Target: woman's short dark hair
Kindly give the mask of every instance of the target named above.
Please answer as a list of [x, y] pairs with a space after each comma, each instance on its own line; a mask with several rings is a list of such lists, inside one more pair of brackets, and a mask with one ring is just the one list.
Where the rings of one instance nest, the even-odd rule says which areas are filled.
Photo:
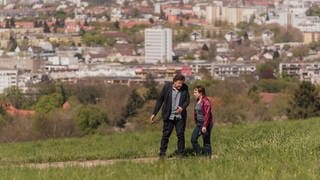
[[203, 95], [201, 96], [206, 96], [206, 92], [204, 87], [200, 85], [198, 85], [194, 88], [198, 90], [197, 91], [201, 94]]
[[173, 79], [173, 82], [180, 81], [185, 81], [185, 77], [181, 74], [176, 74]]

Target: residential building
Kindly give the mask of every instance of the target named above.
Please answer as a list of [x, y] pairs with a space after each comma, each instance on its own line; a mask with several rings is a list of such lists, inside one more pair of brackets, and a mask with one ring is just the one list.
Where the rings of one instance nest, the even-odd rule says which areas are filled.
[[0, 5], [5, 5], [3, 6], [7, 5], [7, 0], [0, 0]]
[[306, 20], [302, 23], [299, 24], [298, 27], [302, 32], [303, 33], [304, 43], [308, 44], [308, 43], [320, 41], [320, 17], [314, 17]]
[[313, 63], [302, 63], [296, 62], [294, 63], [280, 63], [279, 68], [280, 75], [282, 76], [286, 75], [292, 77], [297, 77], [301, 80], [299, 81], [309, 81], [315, 84], [320, 84], [320, 63], [315, 62]]
[[259, 7], [230, 7], [219, 5], [212, 5], [207, 7], [207, 16], [206, 18], [208, 23], [213, 25], [220, 22], [227, 22], [236, 25], [240, 22], [245, 21], [245, 22], [249, 22], [251, 18], [255, 15], [256, 12], [261, 12], [265, 11]]
[[10, 69], [0, 68], [0, 93], [3, 93], [5, 89], [13, 86], [17, 86], [17, 82], [18, 70], [14, 69]]
[[172, 48], [172, 30], [168, 28], [149, 28], [145, 30], [145, 62], [148, 63], [171, 63], [172, 61], [172, 57], [173, 53]]
[[319, 62], [309, 63], [303, 63], [295, 62], [293, 63], [280, 63], [279, 67], [279, 71], [281, 76], [285, 75], [293, 77], [297, 77], [301, 80], [299, 81], [309, 81], [314, 84], [320, 84], [320, 64]]
[[15, 57], [0, 57], [0, 69], [19, 69], [19, 70], [35, 72], [39, 70], [40, 66], [40, 60], [36, 60], [31, 58], [32, 57], [21, 57], [17, 56]]
[[50, 57], [48, 58], [48, 62], [45, 66], [45, 69], [49, 71], [75, 71], [79, 69], [79, 65], [78, 58], [74, 57], [60, 56], [53, 56], [55, 57]]
[[279, 66], [279, 72], [281, 76], [287, 75], [288, 76], [299, 76], [300, 69], [302, 69], [302, 66], [312, 66], [311, 64], [295, 62], [296, 63], [280, 63]]
[[223, 80], [226, 78], [231, 77], [238, 77], [242, 74], [254, 74], [256, 71], [256, 65], [254, 64], [234, 63], [227, 64], [215, 63], [193, 63], [195, 64], [191, 64], [193, 74], [198, 74], [203, 68], [207, 70], [214, 79], [218, 79]]

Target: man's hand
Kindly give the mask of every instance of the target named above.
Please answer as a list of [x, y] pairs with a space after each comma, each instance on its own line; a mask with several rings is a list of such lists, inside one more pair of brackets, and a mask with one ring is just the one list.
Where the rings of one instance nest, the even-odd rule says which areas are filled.
[[150, 118], [150, 120], [152, 124], [155, 123], [155, 115], [153, 113]]
[[201, 131], [203, 131], [201, 132], [205, 134], [207, 131], [206, 127], [202, 127]]
[[178, 114], [182, 114], [181, 113], [183, 110], [179, 105], [176, 110], [177, 115]]

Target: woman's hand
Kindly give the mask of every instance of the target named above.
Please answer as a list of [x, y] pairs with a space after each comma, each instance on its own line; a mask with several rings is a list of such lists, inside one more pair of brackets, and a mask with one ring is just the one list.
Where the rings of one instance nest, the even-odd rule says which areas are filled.
[[155, 115], [153, 113], [150, 118], [150, 121], [152, 124], [156, 122], [155, 119]]
[[206, 127], [202, 127], [201, 131], [202, 133], [206, 133], [207, 131]]

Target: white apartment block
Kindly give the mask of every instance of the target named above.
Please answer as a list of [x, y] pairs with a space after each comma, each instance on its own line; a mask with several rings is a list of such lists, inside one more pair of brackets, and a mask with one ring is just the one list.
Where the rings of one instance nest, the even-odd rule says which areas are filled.
[[0, 69], [0, 93], [3, 93], [4, 91], [4, 89], [14, 86], [17, 86], [17, 81], [18, 71], [14, 69]]
[[7, 5], [8, 1], [6, 0], [0, 0], [0, 5]]
[[45, 69], [49, 71], [57, 71], [74, 70], [78, 70], [79, 68], [79, 63], [77, 58], [75, 57], [57, 56], [53, 56], [55, 57], [50, 57], [48, 58], [48, 62], [45, 66]]
[[315, 84], [320, 84], [320, 63], [280, 63], [279, 68], [280, 75], [282, 76], [285, 74], [292, 77], [292, 76], [299, 77], [300, 81], [309, 81]]
[[201, 70], [201, 69], [205, 68], [210, 74], [214, 79], [218, 79], [223, 80], [226, 78], [231, 77], [238, 77], [242, 74], [254, 74], [256, 71], [256, 65], [254, 64], [246, 64], [234, 63], [230, 64], [212, 63], [196, 63], [191, 65], [193, 75], [194, 74], [198, 74]]
[[172, 57], [173, 53], [172, 48], [172, 30], [168, 28], [147, 28], [149, 29], [145, 29], [145, 62], [148, 63], [171, 63], [172, 61]]
[[[303, 34], [304, 42], [306, 44], [320, 40], [320, 18], [317, 16], [306, 16], [306, 12], [308, 8], [304, 6], [303, 2], [297, 1], [287, 2], [289, 3], [293, 3], [293, 5], [291, 4], [286, 6], [282, 6], [273, 10], [273, 12], [269, 12], [268, 14], [269, 16], [269, 20], [265, 22], [268, 23], [277, 23], [283, 26], [285, 26], [289, 25], [299, 29]], [[299, 4], [294, 4], [294, 2], [298, 3]]]
[[207, 7], [207, 14], [206, 19], [209, 24], [213, 24], [213, 25], [217, 22], [227, 22], [236, 25], [240, 22], [249, 22], [252, 16], [259, 13], [266, 11], [266, 9], [265, 8], [257, 7], [230, 7], [219, 5], [212, 5]]

